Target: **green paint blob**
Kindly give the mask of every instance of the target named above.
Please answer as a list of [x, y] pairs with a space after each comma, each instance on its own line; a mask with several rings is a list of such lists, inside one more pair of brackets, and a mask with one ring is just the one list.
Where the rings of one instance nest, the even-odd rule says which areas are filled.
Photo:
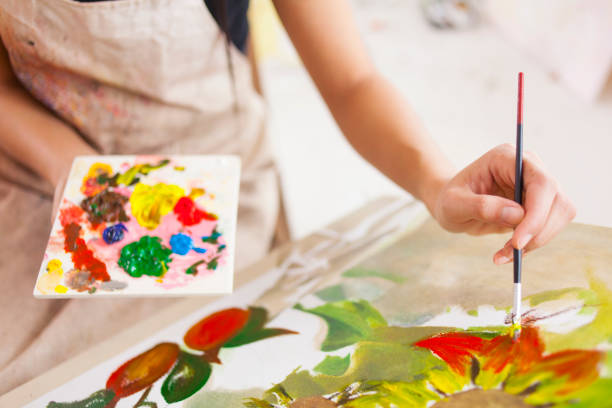
[[356, 278], [375, 277], [380, 278], [391, 281], [395, 283], [402, 283], [406, 281], [406, 278], [396, 274], [369, 269], [356, 267], [358, 268], [353, 268], [346, 271], [342, 274], [343, 277]]
[[171, 261], [170, 254], [172, 253], [171, 249], [162, 245], [160, 237], [150, 236], [143, 236], [138, 240], [127, 245], [122, 248], [118, 264], [122, 268], [133, 277], [141, 277], [142, 275], [161, 276], [167, 271], [168, 265]]
[[201, 264], [205, 262], [204, 260], [201, 260], [196, 262], [186, 269], [185, 273], [188, 274], [197, 275], [197, 267]]
[[326, 356], [324, 360], [314, 367], [314, 371], [323, 374], [334, 376], [339, 376], [345, 373], [348, 368], [350, 364], [350, 353], [344, 357], [336, 356]]

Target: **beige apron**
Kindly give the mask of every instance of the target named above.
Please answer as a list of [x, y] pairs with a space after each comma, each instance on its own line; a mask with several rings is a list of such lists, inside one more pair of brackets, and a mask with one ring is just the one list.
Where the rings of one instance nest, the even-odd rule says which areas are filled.
[[[277, 215], [278, 195], [274, 167], [263, 134], [264, 105], [251, 84], [251, 71], [246, 58], [234, 47], [230, 48], [235, 74], [235, 95], [228, 71], [224, 37], [202, 0], [126, 0], [90, 3], [80, 3], [70, 0], [1, 0], [0, 5], [0, 35], [8, 51], [14, 72], [30, 93], [70, 124], [102, 154], [187, 153], [238, 154], [243, 160], [236, 253], [237, 267], [244, 266], [265, 254], [270, 244]], [[165, 299], [102, 299], [59, 301], [33, 299], [32, 291], [50, 228], [51, 187], [0, 151], [0, 395], [90, 346], [174, 301]]]

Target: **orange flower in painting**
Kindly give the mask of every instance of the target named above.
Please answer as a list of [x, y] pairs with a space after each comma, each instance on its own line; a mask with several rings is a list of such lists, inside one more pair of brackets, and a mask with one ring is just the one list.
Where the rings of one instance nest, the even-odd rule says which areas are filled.
[[467, 367], [471, 364], [473, 354], [480, 351], [485, 343], [482, 338], [464, 333], [445, 333], [425, 339], [415, 343], [415, 346], [426, 348], [430, 350], [435, 354], [446, 362], [450, 367], [460, 375], [464, 375]]
[[599, 366], [606, 356], [603, 352], [595, 350], [565, 350], [546, 355], [544, 343], [540, 337], [538, 327], [526, 326], [522, 328], [520, 337], [515, 340], [511, 333], [500, 334], [490, 339], [485, 339], [475, 334], [461, 332], [441, 334], [415, 342], [415, 346], [428, 349], [434, 354], [446, 362], [451, 370], [457, 375], [463, 377], [467, 372], [471, 372], [471, 380], [476, 388], [491, 389], [500, 388], [507, 393], [524, 396], [525, 401], [536, 405], [545, 401], [563, 401], [570, 397], [572, 393], [584, 389], [599, 378]]

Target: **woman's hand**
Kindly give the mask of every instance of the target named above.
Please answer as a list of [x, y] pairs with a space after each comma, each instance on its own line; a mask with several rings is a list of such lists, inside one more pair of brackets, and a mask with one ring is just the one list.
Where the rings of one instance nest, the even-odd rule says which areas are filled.
[[507, 144], [494, 148], [464, 169], [442, 187], [433, 205], [429, 206], [433, 215], [445, 229], [455, 232], [466, 232], [474, 235], [506, 232], [514, 228], [514, 234], [504, 247], [494, 255], [494, 263], [499, 264], [508, 263], [513, 259], [513, 248], [523, 249], [525, 253], [545, 245], [575, 217], [575, 208], [566, 196], [561, 192], [557, 182], [546, 172], [540, 159], [532, 153], [525, 151], [523, 168], [524, 194], [523, 207], [514, 202], [515, 154], [514, 146]]

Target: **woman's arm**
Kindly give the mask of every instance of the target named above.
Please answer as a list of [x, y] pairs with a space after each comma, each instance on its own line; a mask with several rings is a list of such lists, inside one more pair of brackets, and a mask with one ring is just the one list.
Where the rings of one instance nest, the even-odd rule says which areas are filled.
[[310, 74], [338, 124], [348, 140], [361, 155], [399, 185], [425, 203], [434, 217], [448, 230], [476, 234], [505, 231], [516, 228], [512, 240], [494, 256], [497, 263], [510, 262], [512, 254], [512, 245], [529, 250], [543, 245], [572, 219], [575, 212], [570, 202], [561, 194], [555, 181], [546, 174], [538, 160], [528, 153], [525, 159], [525, 209], [512, 201], [514, 182], [514, 155], [511, 148], [503, 146], [494, 149], [453, 177], [455, 172], [449, 162], [427, 133], [403, 96], [379, 74], [366, 52], [353, 19], [352, 12], [346, 0], [274, 0], [277, 11], [306, 68]]
[[0, 40], [0, 113], [0, 148], [7, 153], [14, 159], [37, 173], [56, 187], [68, 173], [72, 160], [76, 155], [96, 153], [72, 128], [56, 117], [46, 108], [37, 101], [20, 85], [11, 68], [6, 50]]

